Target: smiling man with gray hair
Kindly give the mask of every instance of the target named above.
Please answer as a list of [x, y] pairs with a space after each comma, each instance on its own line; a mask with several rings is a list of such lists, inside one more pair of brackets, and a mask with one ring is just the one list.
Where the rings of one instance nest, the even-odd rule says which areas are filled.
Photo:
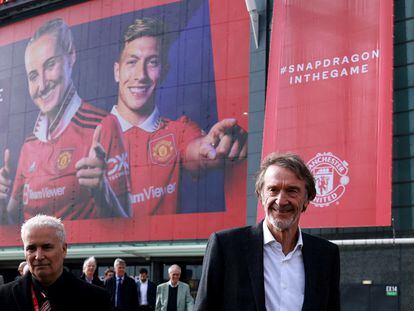
[[21, 228], [21, 237], [23, 242], [25, 257], [30, 270], [20, 279], [0, 287], [0, 306], [6, 306], [8, 311], [27, 310], [57, 310], [61, 311], [72, 310], [111, 310], [109, 295], [105, 290], [77, 279], [74, 275], [64, 270], [63, 263], [67, 253], [67, 247], [65, 229], [60, 219], [51, 216], [37, 215], [24, 223]]
[[256, 225], [222, 231], [212, 234], [209, 240], [203, 264], [203, 269], [196, 301], [196, 311], [221, 310], [257, 311], [264, 310], [302, 310], [335, 311], [340, 309], [339, 281], [340, 277], [340, 264], [338, 247], [333, 243], [305, 233], [299, 227], [300, 218], [316, 195], [314, 178], [302, 159], [294, 154], [278, 154], [272, 153], [263, 160], [256, 179], [256, 194], [264, 209], [265, 219]]
[[168, 272], [170, 280], [168, 282], [161, 284], [157, 286], [156, 299], [156, 304], [155, 311], [192, 311], [194, 306], [194, 302], [192, 297], [190, 293], [190, 289], [188, 284], [179, 281], [181, 274], [181, 268], [177, 264], [173, 264], [173, 265], [169, 267]]
[[84, 261], [82, 270], [83, 272], [80, 278], [80, 279], [89, 283], [100, 287], [104, 287], [104, 283], [99, 278], [95, 272], [96, 272], [97, 266], [97, 262], [94, 256], [88, 258]]

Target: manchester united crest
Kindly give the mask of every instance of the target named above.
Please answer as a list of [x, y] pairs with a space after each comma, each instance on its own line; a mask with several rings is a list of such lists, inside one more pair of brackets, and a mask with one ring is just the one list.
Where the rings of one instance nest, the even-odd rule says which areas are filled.
[[175, 159], [177, 152], [174, 138], [175, 137], [171, 134], [158, 138], [149, 142], [149, 147], [150, 156], [152, 163], [161, 165], [165, 165], [169, 163], [173, 159]]
[[62, 150], [58, 156], [56, 162], [56, 166], [58, 170], [63, 170], [67, 168], [71, 162], [72, 158], [73, 150]]
[[348, 173], [349, 169], [347, 161], [342, 160], [330, 152], [326, 152], [324, 153], [319, 153], [307, 163], [308, 166], [314, 176], [316, 189], [317, 193], [315, 198], [311, 203], [317, 207], [326, 207], [338, 201], [344, 194], [346, 190], [346, 186], [349, 182]]

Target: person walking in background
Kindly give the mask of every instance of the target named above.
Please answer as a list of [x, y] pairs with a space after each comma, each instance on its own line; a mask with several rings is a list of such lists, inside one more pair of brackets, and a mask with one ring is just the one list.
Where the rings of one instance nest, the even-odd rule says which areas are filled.
[[104, 273], [104, 280], [103, 280], [105, 284], [106, 281], [114, 276], [114, 271], [113, 267], [110, 267], [106, 269]]
[[21, 261], [19, 265], [17, 270], [19, 274], [20, 275], [16, 276], [15, 280], [17, 280], [24, 275], [24, 269], [27, 265], [27, 262], [25, 261]]
[[82, 270], [83, 272], [80, 278], [81, 279], [89, 283], [97, 286], [104, 287], [104, 284], [95, 273], [97, 268], [97, 263], [95, 257], [94, 258], [93, 256], [86, 259], [83, 264], [83, 268]]
[[336, 311], [340, 309], [339, 283], [340, 279], [340, 259], [338, 246], [326, 240], [303, 233], [299, 227], [300, 217], [316, 194], [314, 178], [304, 162], [299, 156], [291, 154], [271, 154], [262, 161], [256, 180], [256, 193], [265, 211], [265, 219], [256, 225], [222, 231], [212, 234], [207, 245], [196, 301], [196, 311], [222, 310], [255, 311], [270, 310], [303, 310]]
[[136, 284], [137, 284], [138, 297], [139, 305], [138, 310], [143, 311], [154, 310], [156, 301], [156, 285], [148, 279], [148, 270], [142, 267], [139, 272], [139, 279]]
[[161, 284], [157, 286], [156, 297], [156, 311], [192, 311], [194, 307], [194, 301], [190, 293], [190, 289], [188, 284], [179, 281], [181, 274], [181, 268], [175, 264], [169, 267], [168, 271], [170, 279], [168, 282]]
[[65, 230], [61, 220], [51, 216], [38, 215], [24, 222], [21, 228], [21, 237], [23, 242], [26, 261], [29, 267], [29, 271], [19, 279], [0, 287], [0, 310], [15, 311], [43, 310], [64, 311], [88, 311], [93, 310], [110, 311], [111, 307], [109, 295], [104, 289], [89, 284], [77, 278], [70, 273], [64, 270], [63, 263], [67, 253], [67, 247]]
[[136, 311], [138, 308], [138, 301], [137, 288], [134, 279], [128, 276], [126, 272], [126, 263], [122, 258], [117, 258], [114, 262], [114, 266], [115, 274], [112, 278], [108, 279], [105, 283], [105, 287], [110, 294], [112, 306], [115, 311]]

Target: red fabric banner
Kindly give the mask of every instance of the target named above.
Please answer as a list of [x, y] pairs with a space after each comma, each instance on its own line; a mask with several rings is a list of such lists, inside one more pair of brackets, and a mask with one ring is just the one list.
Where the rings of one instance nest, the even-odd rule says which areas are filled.
[[[249, 18], [244, 1], [216, 0], [92, 0], [37, 15], [0, 27], [0, 175], [0, 183], [13, 182], [13, 189], [0, 184], [3, 194], [0, 201], [0, 247], [21, 245], [20, 223], [35, 214], [42, 213], [63, 218], [69, 244], [190, 240], [207, 239], [213, 231], [244, 225], [246, 220], [246, 189], [247, 161], [243, 155], [239, 161], [211, 161], [204, 156], [202, 147], [220, 148], [231, 132], [240, 134], [237, 139], [245, 141], [248, 130], [249, 66]], [[52, 131], [37, 106], [30, 92], [26, 64], [36, 67], [28, 72], [44, 72], [50, 59], [66, 59], [57, 65], [55, 76], [48, 77], [51, 86], [40, 92], [67, 116], [59, 118], [55, 137], [37, 137], [38, 127]], [[93, 131], [108, 113], [112, 114], [112, 120], [103, 125], [99, 141], [107, 153], [107, 165], [104, 178], [106, 193], [100, 196], [79, 182], [76, 165], [79, 160], [90, 156]], [[28, 41], [41, 26], [57, 18], [62, 19], [70, 28], [75, 53], [60, 53], [50, 38], [26, 54]], [[129, 52], [133, 60], [121, 69], [121, 54], [131, 42], [153, 42], [153, 51], [144, 64], [158, 71], [150, 78], [149, 69], [144, 71], [143, 78], [133, 87], [126, 80], [139, 80], [130, 77], [121, 82], [119, 77], [128, 72], [131, 64], [138, 64], [138, 54], [148, 49], [146, 45], [136, 46]], [[132, 103], [142, 105], [138, 110], [146, 114], [144, 107], [158, 107], [138, 127], [113, 114], [113, 108], [125, 93]], [[124, 31], [138, 19], [144, 24], [143, 18], [150, 18], [154, 35], [137, 35], [121, 48]], [[66, 106], [54, 90], [60, 80], [71, 81], [77, 92]], [[164, 22], [162, 28], [155, 20]], [[41, 53], [48, 50], [47, 58]], [[118, 121], [121, 128], [114, 127]], [[212, 138], [211, 142], [201, 138]]]
[[[391, 219], [391, 172], [392, 150], [392, 38], [393, 12], [392, 1], [351, 0], [343, 1], [317, 0], [313, 1], [275, 1], [272, 32], [263, 149], [263, 157], [272, 151], [297, 153], [305, 160], [314, 175], [318, 195], [301, 218], [301, 226], [309, 228], [332, 227], [389, 226]], [[261, 205], [258, 209], [258, 219], [264, 218]]]

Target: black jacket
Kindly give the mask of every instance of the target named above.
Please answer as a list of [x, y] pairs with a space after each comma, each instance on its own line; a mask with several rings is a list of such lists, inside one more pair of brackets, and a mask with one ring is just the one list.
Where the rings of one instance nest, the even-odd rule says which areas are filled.
[[[156, 290], [157, 286], [152, 282], [148, 280], [147, 279], [148, 284], [147, 295], [148, 306], [155, 308], [156, 298]], [[141, 303], [140, 294], [140, 281], [137, 281], [136, 284], [137, 288], [138, 298], [139, 303]]]
[[[123, 309], [121, 310], [128, 311], [136, 311], [138, 307], [138, 300], [137, 289], [136, 285], [135, 280], [131, 278], [125, 273], [121, 289], [121, 296]], [[114, 309], [115, 305], [116, 281], [116, 276], [114, 276], [107, 280], [105, 284], [105, 288], [106, 288], [110, 295], [112, 306]]]
[[[227, 230], [212, 234], [209, 240], [204, 259], [201, 278], [197, 295], [195, 310], [199, 311], [222, 310], [257, 311], [266, 310], [265, 301], [263, 256], [263, 228], [261, 223], [257, 225]], [[307, 311], [313, 310], [318, 311], [336, 311], [340, 309], [339, 283], [340, 273], [339, 250], [335, 244], [302, 232], [303, 245], [302, 252], [305, 275], [305, 290], [302, 310]]]
[[[68, 272], [64, 271], [57, 281], [48, 288], [48, 296], [53, 310], [66, 311], [84, 311], [97, 310], [108, 311], [112, 310], [110, 305], [109, 294], [103, 289], [80, 280]], [[0, 309], [10, 311], [34, 311], [31, 293], [32, 276], [29, 271], [20, 279], [0, 286]]]
[[[95, 276], [94, 276], [92, 280], [92, 284], [100, 287], [104, 288], [104, 282], [99, 279], [99, 277]], [[86, 276], [83, 272], [80, 278], [82, 280], [86, 282]]]

